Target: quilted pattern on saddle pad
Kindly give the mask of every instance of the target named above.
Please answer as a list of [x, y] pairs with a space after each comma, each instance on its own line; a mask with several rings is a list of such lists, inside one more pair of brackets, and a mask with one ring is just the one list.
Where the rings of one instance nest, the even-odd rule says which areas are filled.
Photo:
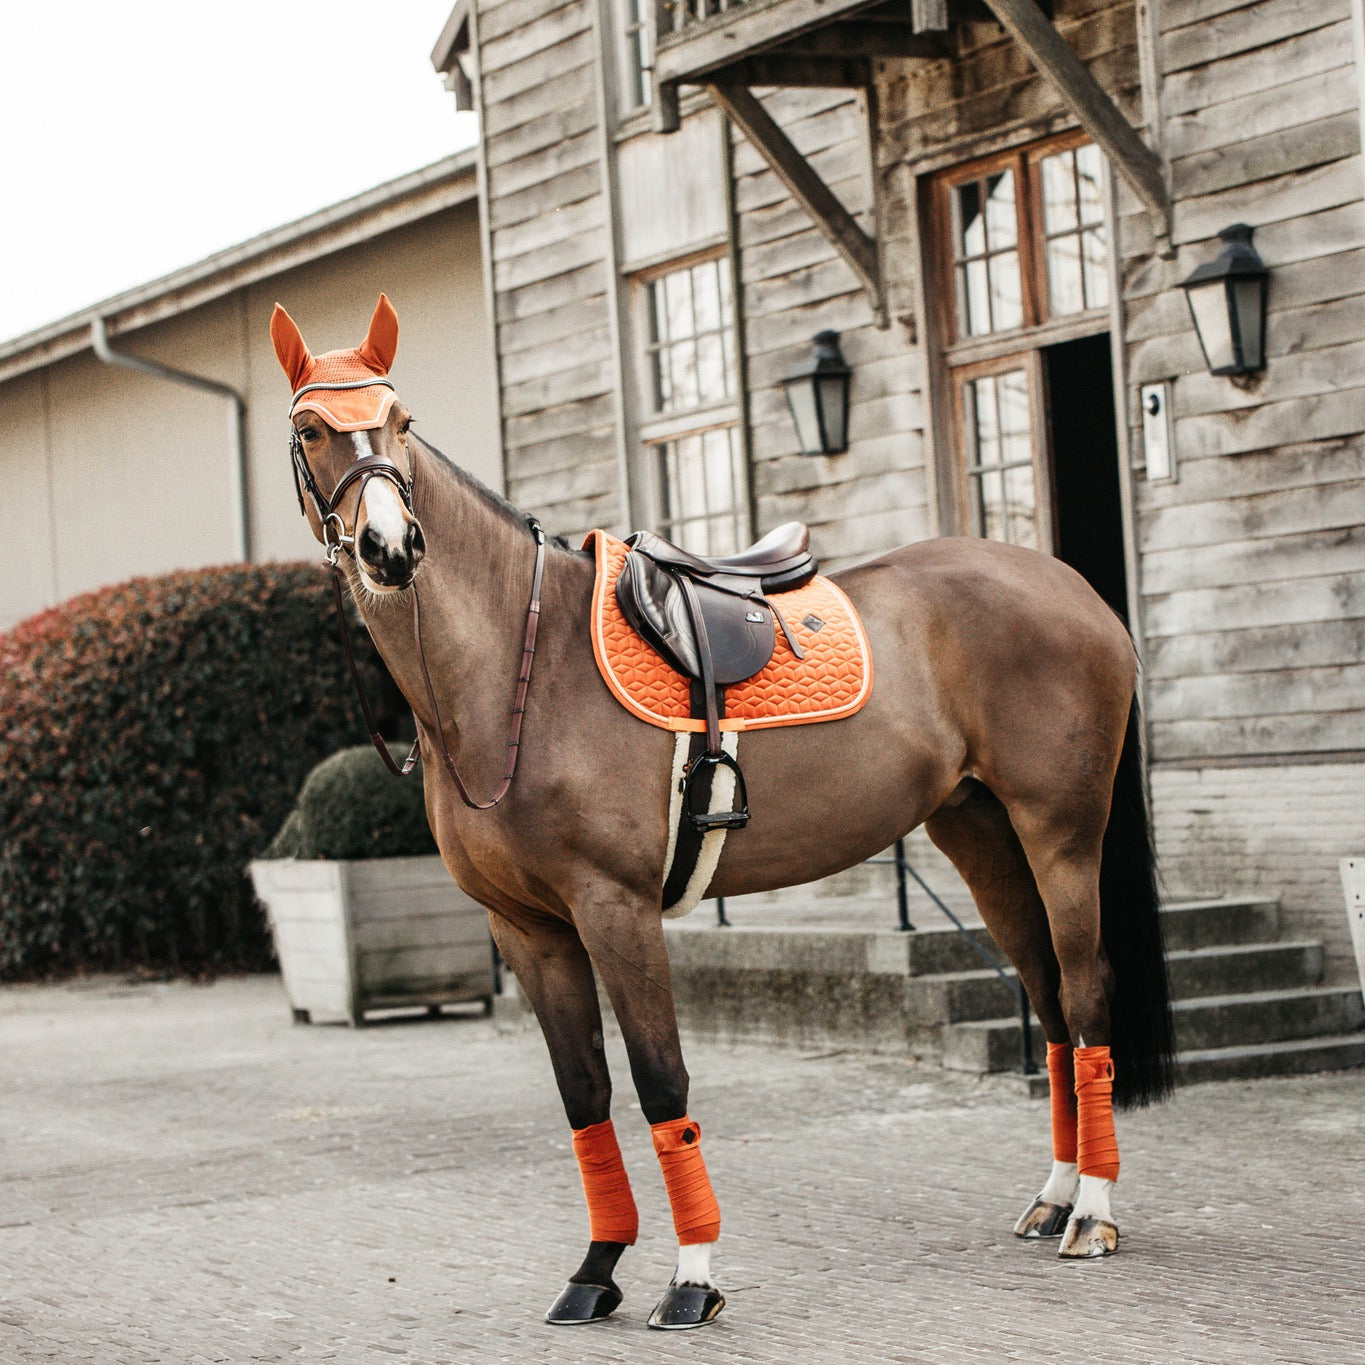
[[[831, 580], [819, 575], [802, 588], [772, 598], [806, 654], [798, 661], [775, 623], [776, 646], [770, 663], [752, 678], [728, 687], [722, 730], [737, 731], [838, 719], [854, 714], [868, 701], [873, 679], [871, 654], [860, 620], [847, 597]], [[588, 534], [583, 547], [594, 551], [597, 573], [592, 606], [592, 642], [599, 669], [610, 691], [629, 711], [652, 724], [673, 731], [702, 731], [705, 720], [690, 718], [689, 683], [628, 625], [616, 599], [615, 584], [629, 551], [625, 543], [599, 529]]]

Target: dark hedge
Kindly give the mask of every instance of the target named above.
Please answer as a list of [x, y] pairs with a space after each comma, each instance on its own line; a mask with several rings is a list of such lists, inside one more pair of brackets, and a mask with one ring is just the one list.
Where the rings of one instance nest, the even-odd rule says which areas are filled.
[[[267, 967], [272, 960], [268, 932], [244, 871], [282, 822], [306, 773], [323, 757], [364, 734], [337, 639], [324, 568], [295, 564], [229, 567], [140, 579], [73, 599], [0, 635], [0, 979], [30, 979], [90, 970], [140, 970], [202, 973]], [[352, 634], [373, 694], [382, 696], [385, 681], [363, 627]]]
[[[320, 762], [306, 778], [293, 810], [264, 854], [266, 858], [359, 859], [436, 854], [437, 850], [426, 816], [420, 767], [406, 778], [397, 778], [388, 771], [372, 744], [345, 749]], [[391, 750], [400, 763], [407, 753]]]

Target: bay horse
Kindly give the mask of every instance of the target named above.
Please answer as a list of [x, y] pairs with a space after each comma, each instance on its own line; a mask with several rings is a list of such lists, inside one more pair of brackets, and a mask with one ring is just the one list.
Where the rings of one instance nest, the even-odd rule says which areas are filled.
[[[557, 1323], [597, 1321], [621, 1302], [614, 1275], [639, 1221], [612, 1125], [596, 971], [620, 1026], [636, 1090], [664, 1173], [679, 1242], [677, 1271], [649, 1325], [688, 1328], [713, 1319], [724, 1301], [709, 1268], [720, 1222], [689, 1100], [661, 916], [673, 736], [630, 715], [606, 689], [588, 632], [594, 558], [555, 540], [416, 436], [387, 376], [397, 346], [397, 320], [383, 295], [362, 346], [313, 358], [289, 315], [277, 305], [270, 330], [293, 391], [291, 438], [300, 505], [334, 566], [339, 564], [375, 644], [416, 715], [429, 820], [445, 864], [459, 885], [488, 909], [493, 937], [543, 1028], [589, 1204], [590, 1248], [547, 1317]], [[728, 837], [707, 894], [729, 897], [814, 881], [872, 857], [921, 824], [963, 875], [989, 932], [1015, 966], [1048, 1040], [1053, 1159], [1045, 1184], [1013, 1229], [1021, 1238], [1059, 1237], [1062, 1258], [1105, 1256], [1118, 1247], [1110, 1193], [1119, 1168], [1112, 1109], [1159, 1100], [1171, 1089], [1171, 1030], [1151, 844], [1140, 770], [1135, 651], [1125, 626], [1078, 574], [1052, 556], [977, 538], [949, 538], [908, 545], [834, 576], [861, 616], [876, 668], [868, 703], [846, 720], [752, 732], [744, 742], [752, 822]]]

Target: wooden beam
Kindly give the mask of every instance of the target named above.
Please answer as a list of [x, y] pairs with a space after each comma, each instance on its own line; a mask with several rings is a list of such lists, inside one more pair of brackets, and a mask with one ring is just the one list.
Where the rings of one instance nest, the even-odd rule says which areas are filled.
[[742, 59], [723, 70], [724, 83], [742, 86], [813, 87], [866, 89], [871, 83], [871, 63], [866, 57], [838, 57], [795, 55], [773, 52]]
[[661, 22], [655, 54], [654, 79], [663, 84], [682, 82], [703, 84], [701, 77], [746, 57], [870, 7], [875, 0], [773, 0], [766, 4], [740, 4], [702, 21], [690, 23], [676, 31], [668, 31]]
[[[677, 132], [680, 126], [680, 97], [677, 83], [664, 80], [659, 74], [656, 55], [655, 66], [651, 73], [651, 123], [654, 132], [665, 134]], [[672, 0], [656, 0], [648, 11], [650, 51], [657, 54], [661, 39], [672, 31], [674, 16]]]
[[744, 85], [712, 83], [705, 86], [714, 101], [744, 134], [823, 234], [846, 260], [867, 294], [879, 327], [887, 324], [877, 246], [819, 176], [768, 113], [760, 101]]
[[1161, 162], [1130, 125], [1108, 95], [1038, 7], [1034, 0], [985, 0], [1000, 22], [1024, 50], [1036, 68], [1051, 82], [1086, 131], [1099, 144], [1156, 220], [1158, 236], [1169, 233], [1170, 202]]
[[813, 56], [885, 58], [937, 58], [951, 55], [944, 35], [913, 32], [910, 25], [851, 20], [808, 32], [768, 51], [773, 54]]
[[913, 27], [919, 33], [947, 30], [949, 24], [947, 0], [911, 0], [911, 8]]

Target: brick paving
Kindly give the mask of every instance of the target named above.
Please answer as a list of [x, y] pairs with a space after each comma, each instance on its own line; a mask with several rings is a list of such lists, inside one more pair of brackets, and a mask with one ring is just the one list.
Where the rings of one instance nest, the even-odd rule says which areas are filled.
[[672, 1270], [673, 1248], [662, 1190], [643, 1122], [622, 1090], [616, 1116], [642, 1210], [643, 1239], [621, 1265], [626, 1301], [613, 1321], [583, 1329], [549, 1329], [539, 1319], [584, 1247], [582, 1199], [544, 1048], [534, 1030], [471, 1018], [349, 1029], [291, 1026], [277, 980], [257, 977], [205, 987], [116, 983], [0, 991], [0, 1362], [491, 1362], [951, 1362], [962, 1361], [1365, 1363], [1360, 1241], [1365, 1224], [1365, 1073], [1195, 1087], [1162, 1109], [1122, 1118], [1121, 1255], [1103, 1264], [1061, 1265], [1049, 1246], [1017, 1244], [1008, 1228], [1046, 1169], [1045, 1108], [1005, 1081], [949, 1076], [884, 1057], [691, 1044], [692, 1095], [727, 1224], [715, 1265], [730, 1304], [715, 1326], [678, 1336], [647, 1332], [643, 1322]]

